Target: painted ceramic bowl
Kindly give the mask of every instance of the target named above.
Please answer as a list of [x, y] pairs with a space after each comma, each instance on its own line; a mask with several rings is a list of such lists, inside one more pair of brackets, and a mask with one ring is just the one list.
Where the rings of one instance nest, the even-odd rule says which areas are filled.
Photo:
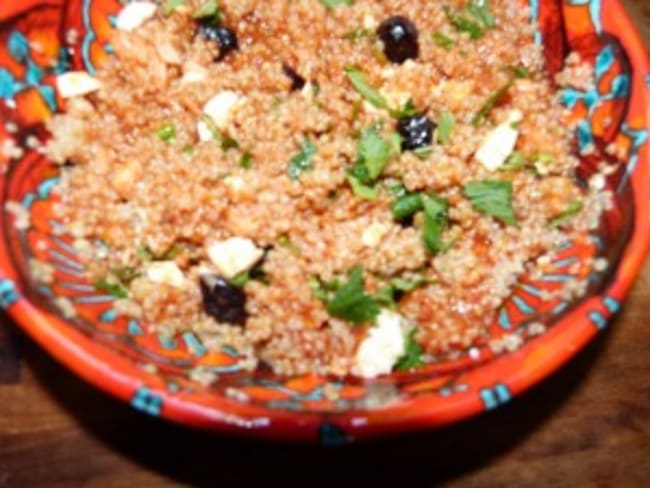
[[[59, 172], [36, 148], [48, 137], [42, 123], [63, 106], [53, 86], [57, 75], [67, 70], [94, 71], [112, 52], [108, 42], [113, 16], [121, 7], [116, 0], [19, 0], [0, 4], [0, 200], [20, 202], [19, 209], [2, 213], [2, 238], [0, 242], [0, 303], [37, 342], [79, 376], [146, 413], [205, 429], [272, 438], [336, 443], [447, 424], [502, 405], [561, 366], [603, 328], [619, 308], [646, 254], [650, 233], [650, 145], [648, 141], [650, 114], [650, 63], [633, 26], [616, 0], [530, 0], [532, 17], [539, 22], [538, 40], [543, 44], [549, 72], [559, 71], [568, 52], [575, 51], [595, 66], [595, 90], [564, 90], [561, 102], [570, 107], [577, 122], [575, 149], [593, 148], [581, 161], [580, 176], [587, 178], [600, 160], [607, 160], [619, 169], [606, 182], [616, 196], [614, 208], [603, 217], [600, 229], [585, 242], [567, 242], [543, 276], [523, 278], [494, 318], [490, 340], [515, 341], [523, 346], [511, 353], [481, 343], [455, 358], [414, 372], [367, 382], [310, 376], [286, 379], [261, 371], [252, 374], [240, 371], [238, 351], [207, 352], [190, 332], [168, 340], [146, 332], [144, 325], [116, 314], [112, 301], [84, 280], [82, 264], [53, 214], [51, 192]], [[587, 296], [574, 303], [540, 300], [545, 291], [555, 290], [577, 275], [590, 281]], [[54, 284], [45, 288], [30, 279], [30, 258], [47, 261], [56, 268]], [[75, 319], [66, 319], [55, 305], [59, 297], [66, 297], [76, 308]], [[193, 380], [197, 367], [219, 377], [208, 387]], [[606, 257], [612, 265], [606, 270], [594, 270], [588, 265], [596, 255]]]

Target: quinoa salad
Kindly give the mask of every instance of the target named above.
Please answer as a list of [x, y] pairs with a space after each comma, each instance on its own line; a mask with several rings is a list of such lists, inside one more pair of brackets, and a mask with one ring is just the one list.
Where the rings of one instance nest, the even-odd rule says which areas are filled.
[[[49, 122], [48, 156], [62, 167], [55, 211], [87, 266], [88, 278], [99, 292], [114, 296], [116, 312], [142, 321], [149, 331], [167, 337], [191, 330], [208, 350], [236, 348], [248, 369], [265, 367], [280, 375], [318, 374], [372, 378], [398, 371], [405, 372], [458, 355], [484, 338], [499, 309], [523, 274], [532, 273], [567, 241], [585, 238], [598, 227], [602, 212], [611, 207], [612, 194], [604, 186], [605, 167], [588, 181], [579, 181], [569, 113], [558, 101], [561, 86], [591, 86], [592, 68], [571, 54], [563, 71], [553, 78], [545, 72], [541, 47], [535, 43], [529, 9], [516, 0], [166, 0], [158, 4], [142, 1], [126, 4], [115, 18], [114, 55], [96, 75], [72, 71], [58, 76], [57, 87], [68, 108]], [[32, 263], [34, 272], [47, 281], [46, 263]], [[582, 294], [587, 286], [579, 283], [565, 293]]]

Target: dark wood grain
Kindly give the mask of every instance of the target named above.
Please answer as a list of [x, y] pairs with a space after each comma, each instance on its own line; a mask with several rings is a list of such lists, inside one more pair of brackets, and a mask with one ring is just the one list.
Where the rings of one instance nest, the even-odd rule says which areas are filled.
[[[494, 412], [442, 430], [401, 437], [345, 449], [330, 449], [259, 443], [196, 432], [145, 416], [89, 387], [58, 365], [28, 339], [23, 340], [21, 381], [0, 385], [0, 488], [77, 487], [115, 488], [196, 486], [319, 485], [346, 486], [346, 481], [359, 480], [365, 485], [423, 486], [442, 485], [469, 487], [549, 486], [650, 487], [650, 265], [646, 265], [618, 320], [563, 369], [526, 394]], [[627, 1], [646, 36], [650, 39], [650, 1]], [[12, 374], [15, 381], [16, 362], [10, 359]], [[12, 327], [6, 319], [0, 319], [0, 327]], [[0, 358], [2, 362], [2, 342], [0, 338]], [[0, 337], [9, 337], [5, 329]], [[9, 335], [15, 344], [14, 331]]]

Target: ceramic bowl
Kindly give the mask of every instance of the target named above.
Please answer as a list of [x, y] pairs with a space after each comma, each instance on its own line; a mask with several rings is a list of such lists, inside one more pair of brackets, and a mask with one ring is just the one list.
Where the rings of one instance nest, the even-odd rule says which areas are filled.
[[[581, 159], [580, 176], [586, 179], [603, 159], [619, 168], [605, 182], [615, 195], [615, 207], [603, 217], [599, 230], [583, 242], [567, 242], [541, 276], [523, 278], [495, 317], [488, 341], [522, 345], [514, 352], [489, 346], [487, 340], [449, 360], [409, 374], [397, 374], [374, 381], [318, 377], [282, 378], [261, 370], [253, 374], [241, 371], [237, 350], [206, 351], [194, 335], [186, 333], [169, 340], [146, 332], [144, 325], [116, 314], [111, 297], [98, 293], [83, 277], [83, 266], [53, 213], [51, 190], [58, 180], [58, 170], [37, 148], [48, 136], [42, 123], [64, 106], [55, 89], [55, 76], [67, 70], [86, 70], [93, 73], [111, 53], [109, 37], [120, 4], [115, 0], [22, 0], [0, 3], [0, 201], [19, 202], [18, 208], [1, 213], [0, 268], [0, 304], [37, 343], [86, 381], [146, 413], [203, 429], [277, 439], [315, 441], [332, 444], [445, 425], [502, 405], [561, 366], [604, 328], [619, 308], [645, 258], [650, 234], [650, 149], [648, 140], [650, 113], [650, 63], [634, 27], [617, 0], [530, 0], [531, 17], [540, 24], [535, 38], [543, 44], [547, 67], [552, 75], [562, 68], [564, 56], [574, 50], [595, 67], [594, 90], [564, 89], [560, 100], [571, 109], [576, 122], [575, 150], [590, 153]], [[562, 286], [575, 276], [590, 279], [586, 296], [576, 302], [542, 301], [539, 296]], [[39, 285], [30, 278], [29, 263], [34, 258], [51, 263], [56, 271], [52, 286]], [[74, 318], [64, 318], [55, 302], [65, 296], [77, 310]], [[218, 377], [209, 387], [196, 381], [196, 370]], [[592, 269], [593, 256], [605, 256], [611, 264], [608, 269]]]

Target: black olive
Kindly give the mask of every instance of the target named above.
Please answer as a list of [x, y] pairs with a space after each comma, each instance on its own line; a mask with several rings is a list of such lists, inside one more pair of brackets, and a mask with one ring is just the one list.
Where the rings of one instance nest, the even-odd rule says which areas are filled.
[[410, 20], [403, 16], [393, 16], [381, 23], [376, 33], [383, 43], [385, 56], [391, 63], [402, 64], [408, 59], [416, 59], [419, 55], [418, 32], [415, 26]]
[[300, 90], [306, 85], [306, 80], [301, 76], [292, 68], [288, 64], [283, 64], [282, 67], [283, 72], [292, 82], [290, 90], [293, 91]]
[[431, 145], [433, 141], [433, 133], [436, 128], [436, 124], [424, 115], [419, 114], [414, 116], [403, 118], [397, 124], [397, 130], [402, 138], [402, 147], [403, 151], [420, 149]]
[[204, 311], [209, 315], [222, 322], [239, 325], [244, 325], [247, 317], [245, 308], [246, 300], [246, 295], [242, 289], [215, 275], [202, 275], [200, 281], [200, 286], [202, 294]]
[[206, 23], [201, 23], [198, 28], [198, 34], [205, 40], [215, 42], [219, 45], [219, 56], [214, 60], [221, 61], [229, 53], [238, 49], [238, 42], [235, 32], [229, 28], [220, 24]]

